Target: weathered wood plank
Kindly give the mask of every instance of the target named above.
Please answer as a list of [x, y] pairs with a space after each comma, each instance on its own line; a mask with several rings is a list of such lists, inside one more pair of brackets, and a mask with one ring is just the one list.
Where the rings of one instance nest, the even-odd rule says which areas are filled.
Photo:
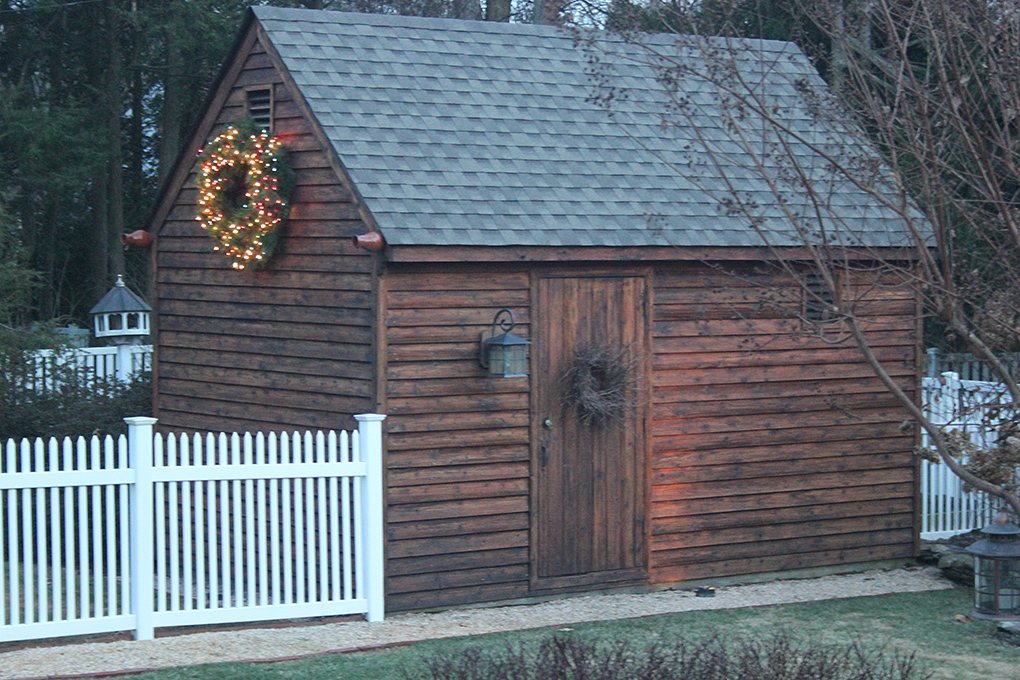
[[718, 500], [719, 511], [723, 511], [737, 503], [734, 499], [740, 496], [753, 496], [783, 493], [793, 493], [812, 490], [841, 488], [853, 486], [870, 486], [911, 482], [913, 478], [913, 468], [908, 467], [874, 470], [863, 470], [850, 475], [839, 473], [777, 476], [772, 477], [718, 480], [710, 483], [659, 485], [652, 487], [652, 500], [657, 503], [675, 500], [685, 502], [700, 498], [714, 498]]
[[775, 523], [752, 526], [746, 526], [654, 535], [650, 548], [654, 552], [668, 553], [672, 551], [712, 546], [736, 548], [739, 544], [752, 543], [761, 544], [765, 553], [764, 544], [782, 540], [800, 540], [812, 537], [840, 536], [873, 532], [912, 529], [913, 525], [913, 513], [909, 508], [906, 512], [890, 515], [831, 519], [806, 522]]
[[[876, 500], [857, 500], [850, 502], [836, 502], [817, 505], [805, 505], [730, 512], [710, 512], [656, 518], [652, 524], [652, 536], [676, 535], [733, 528], [745, 528], [792, 522], [812, 522], [853, 517], [873, 517], [909, 513], [913, 512], [913, 499], [909, 497], [894, 498], [880, 498]], [[682, 505], [676, 505], [677, 512], [682, 509]]]
[[446, 432], [406, 434], [391, 434], [388, 439], [388, 450], [395, 451], [429, 449], [441, 447], [474, 447], [485, 446], [518, 445], [529, 441], [529, 428], [503, 428], [499, 429], [467, 430]]
[[520, 411], [499, 410], [497, 411], [463, 412], [442, 412], [392, 416], [387, 429], [391, 436], [401, 433], [432, 432], [450, 432], [462, 430], [505, 428], [523, 428], [528, 426], [530, 421], [528, 410]]
[[891, 469], [911, 464], [909, 453], [899, 452], [882, 454], [864, 453], [858, 455], [799, 459], [791, 457], [763, 462], [748, 462], [741, 460], [730, 463], [724, 462], [725, 456], [720, 456], [719, 464], [687, 467], [656, 468], [652, 475], [652, 485], [711, 483], [724, 480], [739, 480], [768, 478], [796, 474], [826, 474], [853, 471]]
[[483, 495], [476, 498], [455, 498], [451, 500], [410, 503], [399, 494], [390, 494], [390, 504], [387, 511], [387, 519], [389, 524], [405, 522], [419, 522], [491, 515], [501, 515], [528, 512], [528, 499], [526, 495], [487, 497]]
[[[279, 391], [284, 404], [288, 398], [301, 399], [300, 395], [316, 395], [307, 397], [311, 403], [320, 395], [324, 398], [346, 395], [365, 397], [369, 396], [366, 391], [370, 382], [367, 376], [360, 379], [335, 376], [313, 376], [289, 373], [196, 365], [191, 363], [179, 363], [163, 360], [160, 364], [160, 378], [192, 383], [209, 383], [216, 385], [229, 386], [229, 390], [237, 394], [255, 391], [264, 394], [266, 390]], [[281, 392], [294, 392], [289, 396]]]
[[732, 496], [722, 500], [715, 496], [682, 499], [670, 498], [660, 502], [653, 502], [652, 509], [653, 521], [665, 517], [689, 517], [718, 513], [745, 512], [758, 510], [812, 506], [820, 506], [832, 503], [855, 503], [887, 499], [913, 498], [913, 479], [905, 482], [859, 486], [846, 485], [835, 488], [823, 488]]
[[404, 468], [390, 469], [388, 476], [388, 486], [393, 489], [409, 486], [487, 481], [492, 480], [507, 480], [528, 478], [530, 471], [528, 465], [520, 462], [510, 463], [490, 463], [470, 465], [462, 465], [438, 466], [422, 468]]
[[[800, 554], [839, 550], [848, 551], [864, 546], [898, 545], [911, 548], [903, 551], [907, 557], [912, 550], [913, 538], [913, 527], [813, 536], [801, 536], [792, 538], [721, 545], [710, 545], [653, 552], [653, 564], [660, 565], [704, 564], [714, 562], [723, 562], [740, 559], [754, 561], [769, 557], [790, 557]], [[756, 564], [751, 570], [760, 571]]]
[[908, 416], [906, 410], [895, 408], [858, 408], [854, 410], [829, 410], [771, 413], [766, 411], [756, 415], [736, 416], [728, 415], [695, 417], [671, 420], [657, 420], [653, 429], [654, 436], [692, 436], [749, 431], [776, 430], [824, 426], [853, 425], [866, 429], [872, 425], [894, 422], [898, 425]]
[[205, 317], [226, 320], [249, 320], [261, 322], [270, 322], [299, 323], [325, 325], [357, 325], [370, 326], [372, 319], [371, 311], [364, 309], [344, 309], [333, 307], [294, 306], [249, 303], [239, 304], [230, 304], [225, 302], [187, 301], [171, 299], [160, 297], [159, 302], [159, 314], [170, 316]]
[[[875, 376], [866, 379], [856, 378], [825, 380], [787, 381], [777, 384], [761, 382], [668, 386], [654, 387], [654, 402], [658, 404], [673, 404], [685, 402], [713, 402], [723, 409], [729, 401], [776, 399], [806, 397], [816, 397], [821, 400], [867, 393], [888, 393], [887, 389]], [[916, 377], [911, 374], [895, 377], [896, 384], [909, 393], [916, 389]], [[706, 404], [702, 408], [711, 408], [712, 404]]]
[[[656, 353], [653, 358], [653, 369], [657, 371], [725, 369], [730, 368], [773, 366], [801, 366], [811, 364], [839, 364], [862, 363], [863, 359], [859, 350], [853, 347], [841, 348], [827, 347], [809, 350], [763, 350], [751, 352], [721, 352], [693, 354], [689, 353]], [[914, 366], [915, 356], [914, 348], [912, 344], [873, 348], [876, 358], [884, 364], [899, 362], [905, 365]]]
[[391, 470], [410, 468], [427, 469], [431, 467], [454, 465], [470, 465], [486, 463], [530, 462], [530, 450], [525, 442], [515, 445], [510, 444], [491, 447], [462, 447], [458, 448], [440, 447], [429, 449], [416, 449], [400, 451], [389, 451], [387, 457], [387, 467]]
[[[267, 324], [258, 330], [265, 331], [263, 336], [243, 335], [245, 328], [236, 328], [234, 324], [225, 324], [220, 333], [206, 325], [199, 333], [172, 329], [189, 326], [183, 319], [177, 318], [175, 323], [167, 323], [170, 328], [161, 327], [161, 348], [183, 348], [216, 351], [219, 355], [214, 357], [200, 353], [191, 353], [193, 362], [218, 365], [261, 366], [271, 367], [276, 356], [285, 361], [289, 358], [324, 360], [344, 360], [348, 358], [360, 361], [369, 343], [361, 342], [359, 336], [368, 335], [361, 329], [327, 327], [312, 335], [312, 339], [291, 338], [286, 331], [293, 333], [294, 329], [281, 328]], [[240, 352], [242, 349], [247, 357], [226, 357], [225, 353]], [[296, 369], [300, 362], [286, 362]]]
[[445, 484], [432, 484], [416, 486], [401, 487], [400, 494], [391, 501], [395, 506], [397, 497], [400, 503], [414, 504], [418, 503], [450, 501], [460, 499], [481, 498], [490, 499], [503, 496], [511, 496], [524, 495], [528, 493], [528, 480], [524, 478], [516, 478]]
[[387, 559], [386, 572], [388, 577], [433, 573], [450, 572], [466, 569], [500, 567], [510, 565], [528, 563], [528, 548], [509, 548], [505, 549], [441, 555], [423, 556], [401, 559]]
[[[840, 349], [856, 349], [852, 339], [848, 337], [843, 339], [831, 339], [831, 342], [824, 341], [816, 335], [801, 333], [769, 333], [764, 332], [748, 335], [679, 336], [657, 336], [652, 349], [659, 354], [690, 354], [741, 353], [748, 354], [778, 351]], [[869, 343], [876, 347], [893, 346], [901, 346], [912, 342], [908, 334], [901, 330], [894, 330], [886, 332], [869, 333]]]
[[350, 429], [358, 424], [346, 413], [319, 411], [308, 409], [293, 410], [267, 407], [254, 408], [241, 402], [223, 402], [208, 400], [197, 400], [168, 395], [164, 401], [161, 396], [159, 428], [164, 431], [193, 430], [204, 431], [256, 431], [269, 428], [275, 431], [315, 429]]
[[293, 383], [289, 382], [284, 385], [272, 385], [264, 387], [175, 378], [176, 366], [167, 366], [167, 371], [160, 376], [161, 398], [185, 398], [194, 403], [205, 399], [246, 404], [255, 407], [290, 409], [298, 411], [304, 408], [321, 411], [334, 411], [340, 413], [353, 413], [352, 409], [363, 407], [371, 392], [369, 383], [360, 384], [353, 381], [346, 381], [342, 388], [330, 393], [292, 390]]
[[[445, 291], [493, 290], [506, 291], [521, 290], [525, 291], [530, 290], [530, 280], [527, 270], [515, 271], [493, 271], [491, 267], [486, 269], [471, 268], [463, 272], [452, 272], [447, 268], [410, 268], [400, 273], [390, 273], [387, 277], [387, 289], [391, 296], [404, 291], [413, 292]], [[479, 276], [480, 271], [484, 272], [485, 276]]]
[[322, 290], [297, 288], [259, 287], [250, 286], [246, 287], [223, 285], [168, 283], [161, 285], [159, 295], [161, 300], [182, 300], [206, 302], [231, 302], [235, 304], [247, 304], [314, 307], [342, 307], [348, 309], [371, 309], [371, 299], [368, 291]]
[[526, 584], [528, 577], [528, 564], [520, 564], [493, 568], [469, 569], [408, 576], [392, 576], [386, 580], [387, 598], [405, 593], [418, 594], [434, 591], [446, 592], [450, 590], [467, 586], [475, 587], [514, 582]]
[[[387, 297], [389, 310], [408, 309], [412, 310], [457, 309], [463, 307], [483, 308], [489, 309], [494, 316], [496, 310], [505, 307], [514, 309], [527, 307], [530, 301], [529, 290], [502, 289], [468, 290], [447, 290], [437, 289], [432, 291], [390, 291]], [[423, 313], [427, 316], [431, 313]]]
[[465, 395], [458, 395], [446, 397], [431, 397], [427, 398], [413, 397], [392, 398], [388, 400], [387, 411], [391, 416], [438, 413], [490, 412], [527, 410], [529, 405], [528, 395], [524, 393], [499, 393], [501, 394]]
[[904, 461], [912, 460], [913, 440], [908, 437], [888, 437], [879, 439], [863, 439], [851, 441], [832, 441], [820, 446], [818, 442], [794, 444], [787, 443], [770, 446], [750, 446], [725, 449], [712, 448], [695, 450], [681, 449], [656, 455], [652, 460], [653, 468], [691, 468], [731, 463], [735, 465], [787, 460], [807, 462], [817, 458], [824, 458], [891, 454]]
[[[490, 306], [468, 306], [464, 305], [451, 308], [434, 308], [427, 312], [416, 309], [388, 309], [386, 322], [388, 327], [426, 327], [430, 326], [449, 327], [477, 326], [481, 329], [491, 328], [492, 323], [495, 312]], [[528, 308], [522, 304], [514, 309], [515, 318], [518, 324], [527, 324], [529, 320]], [[516, 327], [514, 333], [520, 335]], [[477, 339], [477, 330], [474, 335]]]
[[[873, 370], [864, 363], [836, 364], [822, 364], [770, 366], [741, 366], [713, 369], [694, 369], [679, 371], [658, 371], [653, 374], [653, 382], [655, 386], [695, 386], [709, 384], [736, 383], [734, 384], [815, 381], [835, 379], [868, 379], [877, 380]], [[893, 377], [916, 376], [916, 368], [912, 363], [908, 366], [903, 361], [884, 364], [886, 369]]]
[[[757, 573], [768, 573], [896, 559], [912, 557], [912, 546], [899, 540], [886, 544], [865, 543], [862, 547], [840, 548], [810, 552], [779, 555], [674, 565], [656, 563], [651, 572], [652, 581], [656, 583], [675, 583], [697, 579], [714, 578]], [[662, 553], [655, 553], [652, 558], [660, 558]]]
[[528, 385], [528, 378], [506, 378], [499, 380], [479, 376], [474, 378], [436, 378], [424, 380], [397, 380], [390, 378], [387, 382], [387, 394], [389, 398], [423, 398], [472, 395], [485, 395], [515, 393], [527, 393]]
[[306, 290], [340, 290], [348, 292], [369, 292], [371, 288], [371, 278], [358, 274], [339, 275], [314, 272], [256, 271], [242, 273], [225, 268], [209, 269], [182, 269], [159, 269], [157, 281], [161, 284], [186, 284], [220, 286], [229, 286], [239, 288], [263, 287], [277, 290], [295, 288]]
[[522, 598], [528, 595], [528, 582], [497, 584], [408, 593], [397, 593], [387, 597], [387, 611], [400, 611], [422, 609], [430, 609], [438, 607], [453, 607], [458, 605], [501, 601]]
[[487, 533], [525, 530], [529, 527], [528, 512], [510, 514], [489, 515], [426, 521], [390, 523], [386, 531], [387, 539], [392, 541], [405, 540], [427, 540], [444, 536], [467, 536]]
[[387, 545], [387, 554], [394, 559], [423, 556], [525, 547], [528, 543], [528, 530], [517, 530], [459, 536], [449, 536], [435, 537], [425, 540], [390, 541]]
[[788, 428], [777, 430], [726, 432], [711, 434], [665, 436], [653, 438], [653, 452], [654, 456], [686, 450], [703, 450], [733, 448], [745, 448], [762, 445], [767, 446], [808, 443], [826, 444], [834, 442], [862, 441], [885, 438], [898, 438], [902, 440], [912, 440], [912, 436], [908, 438], [899, 428], [900, 422], [874, 423], [866, 431], [856, 425], [835, 425], [826, 427]]
[[653, 405], [654, 419], [664, 421], [678, 419], [711, 417], [730, 418], [768, 414], [793, 413], [797, 414], [818, 411], [826, 411], [842, 413], [854, 413], [859, 410], [882, 408], [895, 410], [901, 407], [897, 399], [881, 386], [870, 392], [828, 396], [798, 396], [762, 397], [751, 399], [736, 399], [709, 401], [698, 401], [660, 402]]
[[[711, 338], [726, 336], [752, 337], [758, 335], [805, 335], [805, 331], [799, 320], [780, 319], [776, 320], [765, 319], [753, 320], [746, 320], [668, 321], [653, 322], [653, 337], [690, 338], [704, 337]], [[880, 317], [872, 319], [863, 319], [860, 323], [861, 328], [867, 332], [884, 332], [901, 331], [909, 333], [916, 331], [913, 317]], [[840, 340], [837, 335], [833, 340]]]
[[[428, 326], [394, 327], [388, 328], [386, 332], [389, 343], [393, 345], [423, 343], [421, 342], [450, 343], [478, 342], [481, 332], [491, 329], [491, 318], [487, 323], [481, 324], [458, 326]], [[518, 323], [514, 330], [515, 334], [527, 339], [529, 335], [529, 329], [527, 325]]]

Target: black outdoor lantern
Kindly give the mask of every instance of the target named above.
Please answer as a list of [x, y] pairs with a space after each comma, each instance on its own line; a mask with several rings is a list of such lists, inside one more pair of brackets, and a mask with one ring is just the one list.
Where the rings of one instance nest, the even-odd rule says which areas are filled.
[[[488, 369], [489, 375], [505, 377], [527, 377], [527, 347], [530, 342], [510, 332], [516, 325], [513, 313], [508, 309], [499, 309], [494, 318], [488, 337], [482, 332], [479, 359], [480, 366]], [[497, 325], [503, 332], [497, 336]]]
[[998, 514], [992, 524], [980, 530], [989, 537], [978, 541], [965, 549], [974, 556], [975, 568], [975, 607], [971, 615], [976, 618], [1003, 621], [1020, 620], [1020, 527], [1009, 522], [1008, 515], [1004, 512]]

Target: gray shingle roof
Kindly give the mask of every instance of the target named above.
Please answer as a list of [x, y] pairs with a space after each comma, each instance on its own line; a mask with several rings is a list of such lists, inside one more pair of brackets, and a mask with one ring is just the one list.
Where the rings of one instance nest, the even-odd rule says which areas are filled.
[[[349, 173], [390, 245], [688, 246], [757, 246], [763, 243], [745, 212], [725, 209], [734, 194], [774, 233], [774, 243], [798, 244], [772, 189], [722, 122], [724, 112], [715, 90], [694, 76], [685, 77], [678, 88], [688, 103], [663, 123], [669, 102], [650, 62], [680, 60], [695, 70], [720, 63], [722, 41], [706, 43], [721, 50], [714, 55], [689, 45], [677, 47], [677, 36], [651, 37], [648, 44], [660, 55], [608, 35], [594, 35], [595, 49], [579, 45], [569, 32], [551, 27], [255, 7], [254, 12]], [[845, 152], [848, 138], [838, 125], [820, 122], [803, 90], [824, 87], [808, 60], [790, 43], [755, 41], [742, 44], [735, 53], [743, 75], [757, 83], [791, 128], [804, 138], [793, 148], [825, 197], [826, 230], [841, 222], [844, 243], [899, 244], [900, 220], [859, 189], [833, 179], [818, 155], [808, 151], [807, 140], [834, 154]], [[765, 151], [760, 158], [779, 185], [789, 211], [809, 215], [811, 206], [755, 129], [753, 117], [740, 130]], [[599, 93], [615, 95], [610, 113], [592, 100]], [[608, 82], [611, 89], [597, 90], [598, 82]]]

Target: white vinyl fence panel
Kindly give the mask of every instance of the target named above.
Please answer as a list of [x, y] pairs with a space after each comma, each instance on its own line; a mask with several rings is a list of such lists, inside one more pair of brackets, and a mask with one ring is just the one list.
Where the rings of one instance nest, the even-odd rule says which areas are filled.
[[151, 370], [153, 345], [122, 345], [117, 346], [55, 350], [38, 350], [31, 353], [31, 364], [27, 371], [17, 377], [25, 389], [36, 391], [49, 391], [60, 387], [59, 383], [65, 374], [60, 369], [69, 367], [74, 369], [79, 379], [91, 385], [97, 380], [116, 380], [129, 383], [137, 373]]
[[[994, 418], [987, 418], [996, 411], [997, 405], [1011, 402], [1009, 393], [998, 383], [962, 380], [956, 372], [946, 372], [939, 378], [923, 378], [923, 405], [927, 416], [932, 422], [945, 428], [962, 430], [976, 445], [987, 446], [994, 444], [997, 436]], [[946, 538], [986, 526], [994, 517], [996, 506], [995, 499], [982, 492], [964, 490], [962, 481], [944, 464], [921, 461], [921, 483], [922, 515], [921, 538], [926, 539]], [[930, 437], [922, 431], [922, 446], [930, 446]]]
[[2, 455], [0, 481], [0, 565], [0, 641], [17, 640], [135, 629], [137, 639], [152, 639], [154, 627], [205, 624], [362, 613], [372, 622], [383, 618], [381, 415], [363, 414], [357, 432], [160, 435], [153, 433], [154, 418], [130, 418], [127, 437], [8, 441]]

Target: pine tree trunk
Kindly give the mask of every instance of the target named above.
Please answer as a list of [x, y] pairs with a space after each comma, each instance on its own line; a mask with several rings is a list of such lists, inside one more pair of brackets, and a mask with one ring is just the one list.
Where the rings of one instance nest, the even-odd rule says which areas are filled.
[[486, 5], [485, 21], [508, 22], [510, 18], [511, 10], [511, 4], [510, 0], [487, 0]]

